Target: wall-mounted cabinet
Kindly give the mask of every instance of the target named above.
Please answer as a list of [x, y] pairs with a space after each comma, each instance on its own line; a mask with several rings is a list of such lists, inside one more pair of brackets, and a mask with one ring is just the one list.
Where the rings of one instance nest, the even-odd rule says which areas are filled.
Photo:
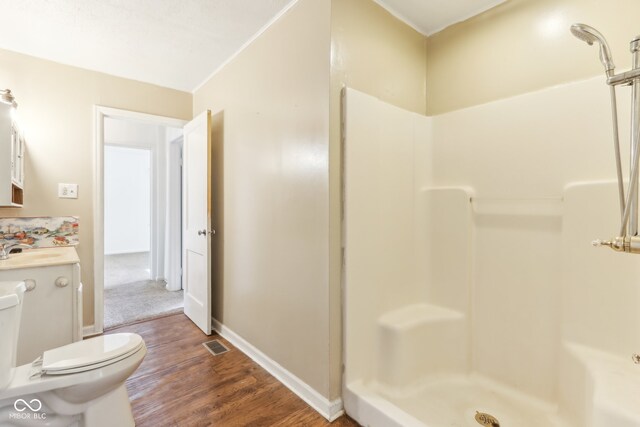
[[24, 183], [24, 155], [25, 145], [24, 136], [17, 123], [12, 117], [11, 106], [0, 103], [0, 207], [22, 207], [23, 203]]

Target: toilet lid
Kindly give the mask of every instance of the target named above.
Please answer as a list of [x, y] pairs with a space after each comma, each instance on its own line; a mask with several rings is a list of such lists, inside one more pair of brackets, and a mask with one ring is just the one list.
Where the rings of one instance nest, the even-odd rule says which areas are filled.
[[119, 333], [95, 337], [43, 352], [42, 371], [47, 374], [63, 374], [87, 371], [111, 364], [123, 359], [139, 350], [145, 344], [139, 335], [130, 333]]

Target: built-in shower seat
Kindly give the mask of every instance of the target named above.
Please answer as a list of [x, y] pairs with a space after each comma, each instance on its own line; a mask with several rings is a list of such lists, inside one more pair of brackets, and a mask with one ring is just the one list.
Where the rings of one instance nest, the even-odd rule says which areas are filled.
[[467, 320], [463, 313], [443, 307], [429, 304], [413, 304], [386, 313], [378, 319], [378, 365], [377, 381], [389, 387], [402, 387], [415, 385], [422, 379], [432, 375], [444, 373], [466, 373], [468, 364], [467, 337]]

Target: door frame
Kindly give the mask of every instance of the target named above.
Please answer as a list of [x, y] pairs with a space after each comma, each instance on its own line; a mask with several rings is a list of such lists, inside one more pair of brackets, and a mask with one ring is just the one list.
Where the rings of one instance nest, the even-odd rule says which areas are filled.
[[182, 289], [182, 273], [181, 275], [182, 252], [182, 154], [184, 134], [168, 142], [168, 160], [167, 177], [169, 182], [167, 198], [168, 202], [167, 211], [168, 219], [168, 223], [179, 224], [179, 227], [173, 229], [167, 236], [167, 244], [171, 245], [173, 253], [166, 263], [168, 290], [175, 291]]
[[183, 128], [188, 121], [180, 119], [102, 106], [94, 104], [94, 134], [93, 155], [94, 159], [93, 176], [93, 235], [94, 241], [93, 248], [94, 272], [93, 276], [94, 292], [94, 325], [84, 326], [83, 331], [84, 336], [102, 334], [104, 327], [104, 122], [105, 118], [109, 118], [134, 121], [161, 126]]

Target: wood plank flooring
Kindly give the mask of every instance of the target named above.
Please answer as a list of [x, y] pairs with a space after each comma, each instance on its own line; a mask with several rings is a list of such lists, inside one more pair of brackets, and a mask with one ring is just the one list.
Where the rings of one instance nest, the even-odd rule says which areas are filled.
[[[110, 330], [108, 333], [133, 332], [142, 336], [149, 352], [138, 370], [126, 381], [137, 427], [210, 426], [319, 426], [354, 427], [359, 424], [344, 416], [330, 424], [314, 410], [257, 364], [218, 335], [206, 336], [182, 314], [176, 314]], [[200, 344], [217, 338], [231, 351], [214, 357]]]

